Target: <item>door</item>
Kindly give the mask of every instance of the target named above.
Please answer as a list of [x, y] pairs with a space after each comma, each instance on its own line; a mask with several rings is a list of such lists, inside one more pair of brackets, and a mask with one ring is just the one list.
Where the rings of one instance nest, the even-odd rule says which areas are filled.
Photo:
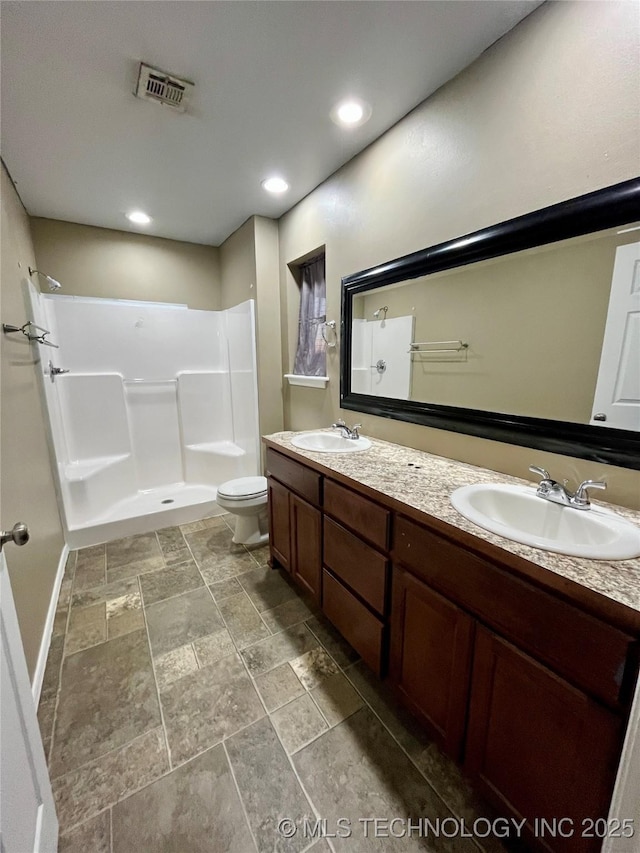
[[0, 551], [0, 847], [4, 853], [54, 853], [57, 849], [58, 823], [24, 655], [8, 572], [2, 551]]
[[617, 247], [611, 287], [610, 298], [591, 422], [592, 424], [631, 430], [640, 430], [640, 242]]
[[415, 713], [419, 716], [449, 754], [457, 760], [461, 758], [469, 688], [474, 622], [466, 613], [409, 573], [394, 565], [393, 576], [390, 677]]
[[[506, 641], [482, 627], [477, 627], [465, 761], [466, 768], [477, 781], [483, 793], [504, 811], [525, 819], [538, 847], [556, 851], [599, 851], [603, 839], [594, 836], [592, 820], [606, 819], [621, 745], [622, 720]], [[554, 825], [561, 834], [554, 836]]]
[[322, 548], [321, 544], [322, 524], [320, 511], [295, 495], [290, 493], [291, 547], [291, 567], [293, 576], [313, 597], [320, 604], [321, 574], [321, 556]]

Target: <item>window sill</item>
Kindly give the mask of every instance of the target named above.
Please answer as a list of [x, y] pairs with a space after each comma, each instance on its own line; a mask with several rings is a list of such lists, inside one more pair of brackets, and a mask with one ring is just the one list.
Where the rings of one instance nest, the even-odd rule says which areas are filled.
[[290, 385], [303, 386], [313, 388], [326, 388], [329, 378], [326, 376], [309, 376], [294, 374], [285, 374], [285, 379], [287, 379]]

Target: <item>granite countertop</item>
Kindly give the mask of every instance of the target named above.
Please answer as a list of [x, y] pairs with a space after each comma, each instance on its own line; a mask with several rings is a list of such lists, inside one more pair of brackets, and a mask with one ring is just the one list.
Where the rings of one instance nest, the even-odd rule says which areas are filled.
[[[484, 530], [466, 519], [454, 509], [449, 500], [451, 493], [460, 486], [478, 483], [495, 483], [531, 485], [529, 481], [370, 437], [373, 447], [367, 451], [352, 453], [322, 453], [303, 450], [292, 445], [291, 440], [298, 432], [281, 432], [264, 437], [270, 442], [326, 469], [338, 473], [393, 499], [466, 532], [562, 577], [567, 578], [640, 613], [640, 558], [621, 561], [592, 560], [549, 552], [518, 543]], [[640, 512], [594, 500], [593, 505], [605, 507], [631, 522], [640, 525]]]

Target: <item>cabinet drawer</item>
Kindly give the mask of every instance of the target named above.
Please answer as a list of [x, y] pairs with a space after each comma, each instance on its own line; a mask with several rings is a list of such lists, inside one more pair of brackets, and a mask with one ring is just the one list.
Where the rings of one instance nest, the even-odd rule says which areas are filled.
[[325, 517], [324, 540], [324, 562], [329, 569], [356, 592], [375, 610], [382, 615], [385, 611], [385, 597], [388, 568], [388, 560], [357, 537], [330, 519]]
[[388, 551], [390, 544], [390, 524], [391, 512], [374, 502], [336, 483], [329, 479], [325, 479], [324, 507], [326, 512], [330, 514], [338, 521], [354, 531], [380, 549]]
[[323, 573], [323, 612], [359, 654], [365, 662], [379, 677], [382, 673], [382, 654], [383, 624], [351, 593], [325, 569]]
[[403, 517], [398, 517], [395, 528], [394, 557], [436, 589], [475, 615], [502, 635], [549, 665], [557, 672], [609, 704], [615, 705], [625, 698], [620, 691], [629, 688], [634, 675], [631, 665], [625, 673], [633, 641], [632, 637], [481, 558], [470, 553], [425, 528]]
[[266, 461], [267, 467], [267, 476], [272, 476], [316, 506], [321, 506], [321, 475], [315, 471], [284, 456], [267, 447]]

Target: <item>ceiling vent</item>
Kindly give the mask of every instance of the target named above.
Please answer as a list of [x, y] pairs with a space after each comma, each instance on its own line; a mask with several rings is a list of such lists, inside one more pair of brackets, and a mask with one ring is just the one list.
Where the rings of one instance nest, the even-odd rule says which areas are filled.
[[140, 63], [137, 86], [134, 94], [141, 99], [154, 101], [166, 105], [179, 112], [185, 112], [189, 103], [194, 84], [189, 81], [178, 78], [162, 70]]

